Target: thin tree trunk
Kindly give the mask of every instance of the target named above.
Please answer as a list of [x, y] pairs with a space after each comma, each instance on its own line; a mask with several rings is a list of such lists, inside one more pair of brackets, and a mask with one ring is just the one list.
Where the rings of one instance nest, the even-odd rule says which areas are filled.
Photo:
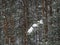
[[[36, 0], [36, 21], [40, 20], [39, 19], [38, 14], [38, 0]], [[37, 36], [38, 34], [38, 29], [35, 33], [36, 33], [36, 45], [38, 45], [37, 37], [38, 38]]]
[[14, 45], [15, 40], [14, 33], [14, 19], [12, 14], [10, 18], [10, 22], [11, 30], [12, 30], [10, 40], [11, 38], [11, 43]]
[[[10, 43], [9, 42], [8, 37], [8, 25], [7, 14], [6, 16], [5, 12], [4, 10], [2, 16], [3, 14], [5, 18], [4, 21], [4, 30], [3, 30], [5, 34], [6, 44]], [[2, 3], [3, 4], [2, 7], [5, 11], [6, 8], [6, 4], [4, 3], [7, 3], [3, 0]]]
[[42, 0], [42, 13], [44, 24], [44, 35], [45, 43], [47, 40], [48, 35], [47, 37], [48, 30], [48, 15], [47, 17], [48, 11], [48, 5], [47, 0]]
[[24, 14], [24, 22], [23, 29], [24, 37], [23, 42], [24, 40], [24, 45], [28, 45], [27, 33], [28, 25], [29, 25], [28, 22], [28, 14], [29, 16], [28, 11], [28, 0], [23, 0], [24, 5], [23, 9], [24, 8], [23, 12], [24, 10], [23, 14], [24, 12], [23, 16]]
[[7, 17], [5, 15], [4, 26], [4, 30], [6, 42], [7, 45], [9, 43], [8, 34], [8, 24]]

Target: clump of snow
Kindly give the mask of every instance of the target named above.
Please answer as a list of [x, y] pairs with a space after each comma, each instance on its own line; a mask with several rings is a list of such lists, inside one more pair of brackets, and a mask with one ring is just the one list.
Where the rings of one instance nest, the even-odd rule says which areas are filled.
[[5, 16], [2, 17], [5, 18]]
[[42, 19], [39, 21], [36, 22], [38, 23], [34, 23], [28, 30], [27, 32], [29, 35], [32, 31], [33, 33], [34, 28], [38, 27], [40, 25], [38, 24], [43, 24], [43, 20]]
[[29, 35], [33, 30], [33, 27], [30, 27], [28, 30]]
[[33, 24], [32, 26], [34, 27], [38, 27], [38, 24]]
[[43, 20], [39, 20], [41, 21], [37, 21], [38, 23], [43, 24]]
[[42, 7], [42, 5], [37, 6], [40, 7]]

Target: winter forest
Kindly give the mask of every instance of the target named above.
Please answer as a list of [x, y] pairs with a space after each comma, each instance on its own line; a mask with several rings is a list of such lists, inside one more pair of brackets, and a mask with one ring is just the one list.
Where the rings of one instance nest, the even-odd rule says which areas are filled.
[[0, 0], [0, 45], [60, 45], [60, 31], [59, 33], [60, 29], [60, 0]]

